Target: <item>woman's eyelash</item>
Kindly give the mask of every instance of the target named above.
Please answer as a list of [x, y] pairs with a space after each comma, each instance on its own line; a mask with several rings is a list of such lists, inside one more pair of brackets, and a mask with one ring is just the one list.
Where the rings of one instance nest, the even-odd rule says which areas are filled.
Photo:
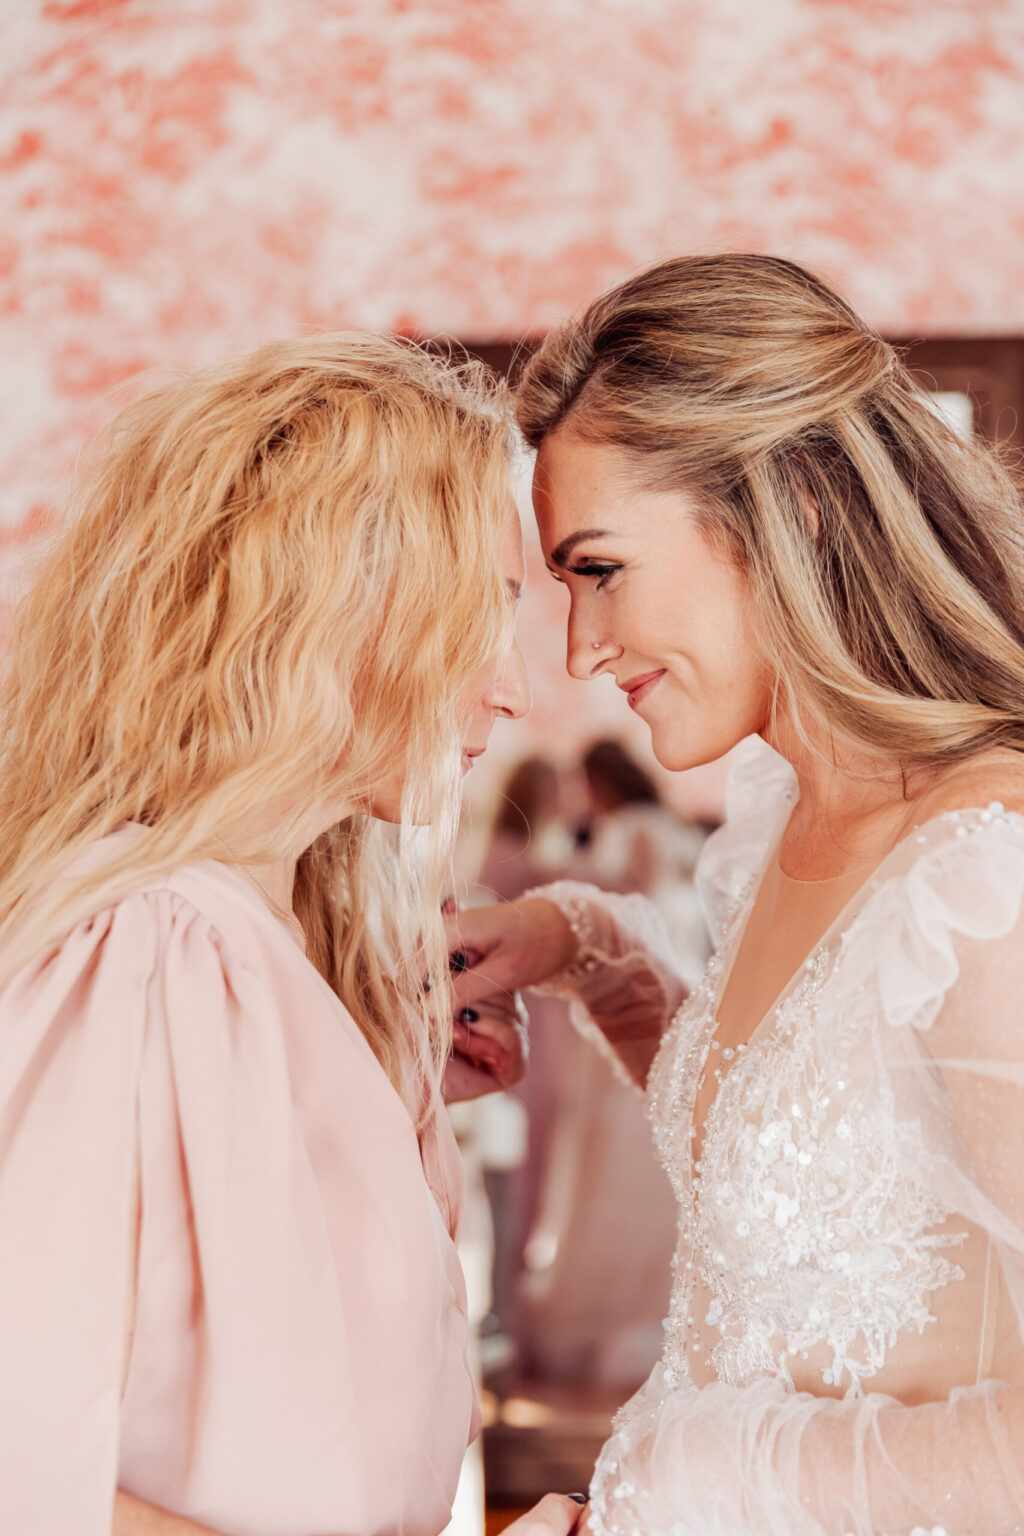
[[597, 583], [598, 588], [604, 585], [606, 579], [621, 569], [621, 565], [613, 564], [604, 564], [587, 561], [583, 561], [568, 568], [573, 574], [600, 578]]

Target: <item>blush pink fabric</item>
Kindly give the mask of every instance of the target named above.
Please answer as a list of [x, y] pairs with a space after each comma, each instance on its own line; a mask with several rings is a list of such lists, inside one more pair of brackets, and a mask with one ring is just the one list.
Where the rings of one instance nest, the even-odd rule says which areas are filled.
[[[433, 1536], [446, 1525], [465, 1447], [477, 1428], [475, 1397], [466, 1363], [467, 1305], [453, 1237], [463, 1192], [457, 1150], [443, 1114], [421, 1135], [350, 1016], [241, 872], [206, 862], [181, 869], [91, 914], [61, 944], [22, 971], [0, 999], [0, 1529], [8, 1536], [109, 1536], [115, 1487], [236, 1536], [360, 1536], [381, 1533]], [[135, 1147], [142, 1186], [137, 1276], [131, 1276]], [[135, 1323], [123, 1392], [125, 1323], [133, 1283], [138, 1288]]]

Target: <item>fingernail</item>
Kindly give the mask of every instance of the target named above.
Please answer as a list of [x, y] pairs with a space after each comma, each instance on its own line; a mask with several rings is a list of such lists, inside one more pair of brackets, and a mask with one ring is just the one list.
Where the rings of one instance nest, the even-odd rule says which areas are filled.
[[581, 1505], [586, 1505], [589, 1501], [589, 1497], [586, 1493], [574, 1492], [567, 1495], [570, 1499]]
[[471, 1007], [463, 1007], [456, 1016], [458, 1022], [466, 1024], [473, 1024], [479, 1021], [480, 1015], [478, 1011]]

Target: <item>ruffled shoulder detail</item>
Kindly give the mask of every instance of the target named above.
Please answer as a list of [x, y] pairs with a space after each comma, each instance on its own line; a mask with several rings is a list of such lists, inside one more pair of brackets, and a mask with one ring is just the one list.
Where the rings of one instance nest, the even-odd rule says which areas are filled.
[[921, 826], [902, 847], [903, 865], [881, 874], [875, 890], [844, 937], [840, 970], [854, 986], [874, 975], [882, 1018], [891, 1026], [927, 1029], [933, 1024], [945, 997], [960, 976], [956, 940], [993, 940], [1007, 936], [1018, 921], [1024, 904], [1024, 818], [996, 803], [987, 808], [948, 812]]
[[696, 869], [696, 884], [714, 944], [719, 944], [729, 917], [762, 867], [798, 797], [796, 774], [789, 763], [757, 736], [750, 736], [735, 751], [726, 788], [726, 822], [709, 837], [702, 850]]
[[119, 1452], [119, 1405], [130, 1256], [130, 1217], [137, 1100], [150, 993], [157, 973], [164, 932], [175, 919], [166, 903], [181, 901], [163, 893], [164, 911], [148, 896], [130, 896], [86, 915], [59, 944], [23, 967], [0, 994], [0, 1320], [19, 1319], [17, 1330], [0, 1328], [5, 1381], [0, 1430], [11, 1456], [2, 1494], [5, 1529], [109, 1531]]

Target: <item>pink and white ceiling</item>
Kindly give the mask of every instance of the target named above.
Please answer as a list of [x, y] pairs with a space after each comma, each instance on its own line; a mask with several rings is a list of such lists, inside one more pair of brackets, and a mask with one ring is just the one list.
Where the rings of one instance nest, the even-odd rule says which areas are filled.
[[493, 341], [538, 331], [629, 269], [673, 251], [721, 247], [769, 249], [809, 263], [839, 283], [877, 326], [899, 334], [1024, 333], [1024, 0], [47, 0], [0, 0], [0, 579], [9, 597], [36, 539], [54, 522], [81, 442], [111, 410], [111, 391], [139, 371], [186, 368], [271, 336], [327, 326], [389, 327]]

